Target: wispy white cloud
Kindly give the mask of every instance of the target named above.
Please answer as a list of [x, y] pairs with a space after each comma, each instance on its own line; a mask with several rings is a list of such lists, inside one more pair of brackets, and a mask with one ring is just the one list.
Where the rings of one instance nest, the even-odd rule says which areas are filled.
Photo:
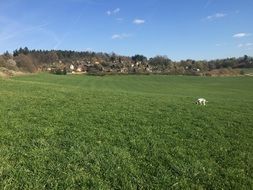
[[108, 15], [111, 15], [111, 11], [107, 10], [109, 11], [106, 11], [107, 16]]
[[122, 18], [117, 18], [115, 19], [119, 22], [123, 22], [124, 19]]
[[111, 39], [115, 40], [120, 39], [124, 39], [129, 37], [132, 35], [125, 33], [121, 33], [123, 34], [116, 34], [112, 35]]
[[215, 14], [207, 16], [206, 19], [206, 20], [210, 20], [208, 21], [213, 20], [225, 17], [226, 16], [228, 15], [224, 13], [215, 13]]
[[234, 34], [233, 37], [236, 38], [241, 38], [246, 37], [252, 35], [249, 33], [236, 33], [238, 34]]
[[0, 43], [1, 45], [5, 44], [9, 44], [13, 43], [17, 44], [21, 43], [19, 42], [20, 38], [24, 38], [31, 34], [35, 34], [39, 36], [47, 36], [54, 48], [59, 46], [58, 45], [62, 42], [61, 41], [58, 36], [54, 32], [49, 30], [48, 27], [49, 23], [47, 23], [36, 25], [28, 25], [6, 17], [0, 16], [0, 23], [4, 26], [2, 30], [0, 32]]
[[138, 25], [143, 24], [146, 22], [145, 20], [141, 19], [135, 19], [134, 18], [133, 23]]
[[106, 11], [106, 13], [108, 16], [118, 14], [120, 12], [120, 8], [115, 8], [117, 9], [111, 10]]
[[218, 43], [214, 45], [218, 47], [226, 46], [229, 44], [225, 43]]
[[[56, 42], [56, 44], [55, 44], [53, 49], [58, 49], [60, 45], [61, 46], [63, 44], [66, 39], [66, 38], [70, 36], [71, 31], [66, 31], [68, 32], [65, 32], [63, 36], [61, 37], [63, 38], [58, 38], [57, 35], [56, 35], [53, 33], [54, 35], [52, 36], [55, 36], [54, 38]], [[73, 25], [77, 25], [80, 20], [81, 16], [81, 14], [80, 14], [75, 18], [74, 18], [71, 24]], [[50, 33], [52, 32], [48, 31], [46, 31]]]
[[114, 36], [113, 34], [111, 38], [114, 39], [121, 39], [121, 35], [119, 34], [114, 34]]
[[49, 24], [46, 24], [48, 23], [34, 26], [23, 27], [25, 26], [20, 27], [22, 26], [17, 26], [13, 25], [16, 27], [11, 26], [8, 28], [4, 28], [7, 30], [2, 31], [0, 34], [0, 41], [8, 40], [16, 37], [28, 32], [38, 31], [41, 30]]
[[253, 43], [241, 43], [236, 46], [239, 48], [248, 48], [253, 46]]
[[113, 10], [114, 15], [115, 14], [119, 12], [120, 12], [120, 8], [115, 8], [117, 9]]
[[244, 45], [249, 46], [253, 46], [253, 43], [247, 43]]

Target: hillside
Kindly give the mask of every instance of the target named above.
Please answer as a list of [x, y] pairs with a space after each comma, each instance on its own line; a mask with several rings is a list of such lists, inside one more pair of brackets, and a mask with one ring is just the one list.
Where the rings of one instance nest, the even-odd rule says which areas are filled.
[[246, 55], [238, 58], [231, 58], [216, 60], [204, 61], [206, 60], [191, 60], [173, 61], [165, 56], [156, 56], [149, 59], [143, 55], [126, 56], [118, 55], [114, 53], [109, 54], [107, 53], [83, 52], [54, 50], [49, 51], [47, 50], [30, 50], [27, 48], [21, 48], [16, 50], [11, 54], [7, 52], [0, 56], [0, 66], [10, 70], [32, 73], [44, 71], [57, 74], [76, 73], [101, 74], [103, 75], [108, 74], [159, 74], [182, 75], [213, 76], [221, 76], [240, 75], [244, 73], [240, 69], [253, 68], [253, 58]]

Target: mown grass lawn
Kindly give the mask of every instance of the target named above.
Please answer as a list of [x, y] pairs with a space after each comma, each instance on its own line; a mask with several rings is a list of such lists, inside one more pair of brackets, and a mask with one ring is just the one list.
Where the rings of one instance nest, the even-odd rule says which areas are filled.
[[[0, 79], [0, 189], [151, 189], [253, 189], [253, 77], [219, 77], [215, 78], [182, 76], [106, 76], [102, 77], [88, 76], [59, 76], [44, 74], [6, 79]], [[193, 103], [197, 97], [204, 97], [209, 101], [207, 106], [198, 106]]]

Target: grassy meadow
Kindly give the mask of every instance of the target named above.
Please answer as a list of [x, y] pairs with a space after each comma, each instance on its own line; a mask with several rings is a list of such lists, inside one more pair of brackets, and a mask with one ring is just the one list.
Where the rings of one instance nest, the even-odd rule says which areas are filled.
[[[73, 75], [61, 76], [45, 74], [39, 74], [5, 79], [0, 79], [0, 189], [153, 189], [253, 189], [253, 77], [206, 77], [149, 75], [145, 76], [77, 76]], [[199, 106], [193, 103], [198, 97], [204, 97], [209, 101], [206, 106]]]

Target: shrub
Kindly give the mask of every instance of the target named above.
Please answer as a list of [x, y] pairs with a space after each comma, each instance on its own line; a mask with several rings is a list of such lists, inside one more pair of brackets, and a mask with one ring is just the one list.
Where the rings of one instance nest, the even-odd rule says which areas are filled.
[[221, 69], [217, 69], [204, 73], [205, 76], [234, 76], [242, 74], [240, 73], [242, 72], [238, 69], [234, 69], [228, 68], [230, 69], [223, 68]]
[[58, 68], [54, 69], [52, 69], [51, 72], [52, 74], [61, 75], [66, 75], [67, 73], [67, 72], [66, 68], [62, 69]]
[[20, 54], [19, 55], [15, 57], [16, 63], [17, 63], [17, 67], [18, 67], [22, 70], [28, 72], [32, 72], [30, 73], [36, 72], [37, 69], [33, 63], [31, 57], [27, 56], [29, 55]]
[[245, 74], [245, 71], [244, 70], [240, 70], [240, 74], [243, 75]]
[[6, 62], [4, 58], [1, 56], [0, 57], [0, 67], [5, 67], [6, 66]]

